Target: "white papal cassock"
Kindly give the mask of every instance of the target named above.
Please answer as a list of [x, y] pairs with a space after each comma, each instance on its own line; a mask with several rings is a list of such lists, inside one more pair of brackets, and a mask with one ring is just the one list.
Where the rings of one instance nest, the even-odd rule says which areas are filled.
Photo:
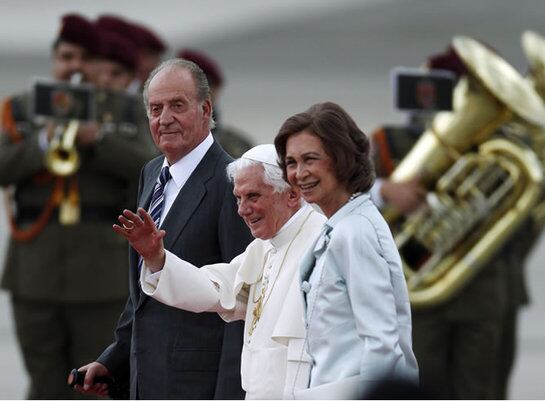
[[[145, 266], [141, 279], [142, 288], [145, 293], [168, 305], [194, 312], [215, 311], [226, 321], [245, 319], [245, 330], [241, 369], [242, 385], [248, 399], [270, 399], [293, 398], [294, 391], [308, 387], [310, 365], [305, 349], [305, 328], [302, 296], [299, 283], [299, 264], [301, 257], [321, 232], [325, 217], [307, 205], [301, 208], [280, 230], [271, 240], [255, 239], [244, 252], [229, 263], [219, 263], [198, 268], [167, 251], [165, 265], [160, 272], [152, 273]], [[252, 332], [253, 313], [263, 290], [262, 312]]]

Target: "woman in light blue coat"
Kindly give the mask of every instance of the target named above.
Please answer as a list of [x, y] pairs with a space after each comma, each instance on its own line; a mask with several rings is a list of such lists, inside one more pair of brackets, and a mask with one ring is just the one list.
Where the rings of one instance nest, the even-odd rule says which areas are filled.
[[412, 350], [410, 306], [400, 258], [388, 225], [370, 199], [368, 192], [374, 181], [374, 170], [369, 157], [369, 141], [352, 119], [341, 107], [333, 103], [321, 103], [289, 118], [282, 126], [275, 140], [275, 145], [287, 179], [292, 186], [299, 188], [305, 201], [318, 205], [328, 219], [318, 240], [309, 250], [301, 263], [302, 288], [306, 307], [307, 345], [312, 361], [312, 367], [309, 390], [298, 395], [302, 398], [361, 398], [386, 381], [418, 383], [418, 366]]

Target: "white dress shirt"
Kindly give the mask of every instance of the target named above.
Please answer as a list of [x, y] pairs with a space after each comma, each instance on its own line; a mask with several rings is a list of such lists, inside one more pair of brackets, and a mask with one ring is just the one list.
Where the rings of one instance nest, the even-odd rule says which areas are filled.
[[164, 190], [164, 203], [161, 215], [159, 226], [162, 224], [178, 194], [193, 172], [204, 157], [206, 153], [212, 145], [214, 141], [212, 134], [209, 132], [208, 136], [196, 147], [185, 156], [171, 166], [170, 167], [167, 160], [165, 157], [162, 167], [169, 166], [169, 170], [171, 178], [167, 183]]

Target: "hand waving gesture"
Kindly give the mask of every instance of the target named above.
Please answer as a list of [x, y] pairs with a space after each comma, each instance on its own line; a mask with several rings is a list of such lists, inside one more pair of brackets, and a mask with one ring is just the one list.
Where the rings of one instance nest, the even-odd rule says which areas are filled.
[[163, 242], [163, 238], [166, 232], [157, 228], [149, 213], [142, 208], [138, 208], [137, 213], [134, 213], [129, 210], [125, 209], [118, 219], [121, 225], [113, 224], [113, 230], [127, 239], [132, 247], [142, 256], [147, 267], [153, 272], [161, 270], [164, 264], [165, 258], [165, 252]]

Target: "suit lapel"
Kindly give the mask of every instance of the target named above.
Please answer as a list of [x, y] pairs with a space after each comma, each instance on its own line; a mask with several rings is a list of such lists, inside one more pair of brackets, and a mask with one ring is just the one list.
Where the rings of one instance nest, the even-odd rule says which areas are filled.
[[330, 238], [331, 227], [326, 222], [319, 236], [308, 249], [302, 258], [299, 265], [300, 266], [299, 275], [302, 289], [304, 293], [304, 301], [305, 313], [307, 306], [307, 295], [310, 289], [310, 286], [308, 282], [316, 264], [317, 260], [327, 248]]
[[300, 262], [300, 267], [299, 271], [300, 277], [300, 281], [303, 282], [308, 280], [312, 271], [316, 261], [313, 250], [316, 242], [314, 242], [312, 246], [308, 248], [308, 249], [305, 253]]
[[164, 158], [160, 158], [154, 165], [150, 167], [150, 171], [146, 178], [142, 192], [142, 194], [140, 197], [138, 207], [143, 207], [146, 211], [151, 201], [151, 197], [153, 193], [154, 188], [159, 176]]
[[[160, 228], [166, 231], [166, 235], [164, 239], [164, 247], [168, 250], [173, 250], [173, 246], [186, 225], [195, 211], [202, 201], [206, 194], [206, 187], [205, 183], [214, 175], [215, 168], [221, 149], [215, 141], [190, 177], [181, 189], [163, 222]], [[161, 169], [161, 163], [154, 167], [156, 174], [153, 174], [154, 181], [146, 184], [141, 198], [146, 200], [141, 206], [147, 208], [149, 205], [154, 186]], [[138, 302], [137, 309], [149, 298], [140, 290], [140, 298]]]
[[[159, 175], [164, 158], [159, 158], [156, 160], [152, 161], [150, 166], [149, 171], [144, 179], [142, 191], [138, 200], [138, 207], [141, 207], [147, 210], [150, 203], [154, 187]], [[148, 297], [141, 291], [139, 280], [140, 280], [140, 273], [138, 270], [139, 254], [134, 249], [130, 248], [130, 263], [131, 269], [130, 276], [135, 277], [131, 281], [134, 291], [132, 292], [137, 299], [133, 299], [133, 305], [139, 306], [143, 299]]]
[[164, 241], [165, 248], [171, 250], [176, 240], [205, 196], [207, 190], [206, 183], [214, 174], [215, 167], [219, 154], [220, 147], [214, 142], [211, 147], [180, 191], [163, 222], [160, 228], [166, 231], [166, 235]]

